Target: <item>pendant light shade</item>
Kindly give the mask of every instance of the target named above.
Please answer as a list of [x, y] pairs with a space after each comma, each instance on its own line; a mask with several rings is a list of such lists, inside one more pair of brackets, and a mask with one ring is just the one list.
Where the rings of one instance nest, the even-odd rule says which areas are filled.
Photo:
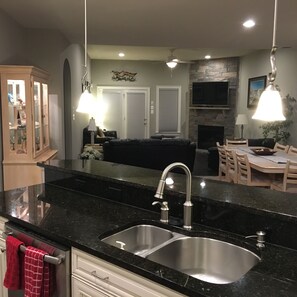
[[273, 83], [267, 86], [267, 87], [262, 93], [260, 97], [257, 109], [255, 113], [251, 119], [255, 119], [265, 121], [284, 121], [285, 119], [283, 112], [282, 99], [279, 92], [275, 87]]
[[88, 114], [92, 113], [94, 105], [94, 99], [91, 93], [90, 93], [88, 89], [85, 89], [83, 93], [82, 93], [80, 97], [78, 106], [76, 110], [77, 112], [84, 113], [88, 113]]
[[281, 96], [279, 92], [276, 88], [274, 84], [275, 79], [277, 70], [275, 60], [275, 55], [277, 48], [275, 44], [276, 27], [277, 13], [277, 0], [275, 0], [274, 14], [273, 37], [273, 43], [271, 52], [270, 56], [270, 60], [272, 71], [268, 77], [268, 85], [261, 95], [259, 101], [255, 114], [251, 118], [264, 121], [283, 121], [286, 119], [283, 113], [282, 100]]

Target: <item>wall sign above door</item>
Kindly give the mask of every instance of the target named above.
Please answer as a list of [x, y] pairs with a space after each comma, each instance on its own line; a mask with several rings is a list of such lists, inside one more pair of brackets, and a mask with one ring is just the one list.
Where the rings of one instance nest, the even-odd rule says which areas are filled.
[[138, 73], [127, 72], [129, 71], [125, 71], [121, 70], [123, 71], [112, 71], [113, 74], [112, 79], [112, 80], [119, 81], [128, 81], [132, 82], [136, 81], [136, 74]]

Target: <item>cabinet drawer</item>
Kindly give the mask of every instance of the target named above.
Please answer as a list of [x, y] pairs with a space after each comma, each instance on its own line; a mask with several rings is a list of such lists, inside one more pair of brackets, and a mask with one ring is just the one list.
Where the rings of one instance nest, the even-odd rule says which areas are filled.
[[2, 238], [2, 233], [5, 229], [5, 222], [7, 222], [7, 220], [1, 217], [0, 218], [0, 238]]
[[[72, 277], [72, 297], [122, 297], [125, 295], [117, 295], [108, 291], [104, 289], [99, 286], [94, 286], [87, 282], [75, 277]], [[127, 296], [130, 297], [131, 295]]]
[[115, 290], [114, 293], [119, 291], [125, 294], [119, 296], [133, 296], [160, 297], [171, 296], [169, 297], [185, 296], [140, 276], [93, 256], [73, 248], [72, 251], [72, 270], [73, 276], [77, 276], [89, 282], [93, 285], [97, 283], [109, 290]]

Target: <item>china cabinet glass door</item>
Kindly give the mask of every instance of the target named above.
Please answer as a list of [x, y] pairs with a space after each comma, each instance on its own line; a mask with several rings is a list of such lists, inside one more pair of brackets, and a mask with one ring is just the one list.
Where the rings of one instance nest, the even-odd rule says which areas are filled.
[[34, 123], [34, 137], [33, 141], [34, 147], [34, 152], [37, 153], [41, 150], [41, 146], [40, 142], [41, 136], [41, 125], [42, 121], [41, 112], [41, 84], [38, 82], [34, 82], [34, 101], [33, 105], [34, 111], [33, 115]]
[[44, 83], [42, 83], [42, 132], [43, 140], [42, 138], [43, 148], [49, 146], [49, 127], [48, 108], [48, 85]]
[[8, 79], [7, 82], [7, 96], [9, 129], [10, 145], [10, 152], [19, 155], [23, 155], [27, 154], [27, 136], [26, 113], [26, 99], [25, 80], [16, 80]]
[[33, 114], [34, 124], [34, 140], [33, 142], [35, 155], [36, 155], [45, 148], [49, 146], [49, 134], [48, 111], [48, 88], [47, 84], [38, 81], [34, 81], [34, 110]]

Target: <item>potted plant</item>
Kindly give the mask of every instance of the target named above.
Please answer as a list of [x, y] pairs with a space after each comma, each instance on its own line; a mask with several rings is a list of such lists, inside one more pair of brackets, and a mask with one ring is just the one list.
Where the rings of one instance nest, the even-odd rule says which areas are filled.
[[287, 94], [285, 98], [283, 98], [284, 116], [285, 114], [286, 120], [284, 121], [280, 121], [268, 122], [264, 124], [263, 124], [259, 127], [263, 130], [262, 133], [264, 138], [272, 137], [275, 141], [286, 145], [290, 136], [289, 128], [293, 122], [292, 117], [293, 119], [295, 105], [296, 103], [296, 99], [288, 94]]

